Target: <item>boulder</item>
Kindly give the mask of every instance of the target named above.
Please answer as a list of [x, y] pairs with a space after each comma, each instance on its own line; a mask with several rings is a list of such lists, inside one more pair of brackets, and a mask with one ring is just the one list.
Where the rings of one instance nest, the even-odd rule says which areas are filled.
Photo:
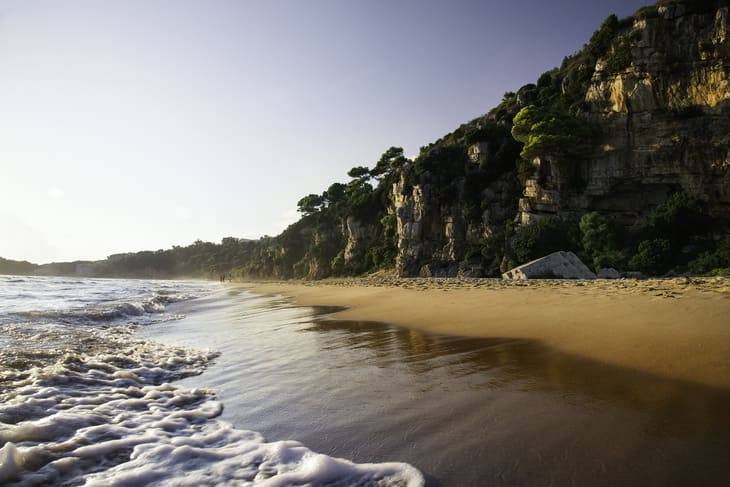
[[613, 268], [603, 268], [598, 272], [597, 277], [600, 279], [617, 279], [621, 278], [621, 274], [615, 269]]
[[536, 279], [596, 279], [596, 275], [573, 253], [560, 251], [515, 268], [501, 275], [505, 279], [515, 280]]

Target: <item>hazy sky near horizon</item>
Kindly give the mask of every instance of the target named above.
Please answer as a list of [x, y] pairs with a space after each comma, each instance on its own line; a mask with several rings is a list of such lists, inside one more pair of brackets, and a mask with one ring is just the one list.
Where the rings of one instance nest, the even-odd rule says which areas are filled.
[[346, 170], [356, 165], [372, 165], [389, 145], [403, 146], [408, 155], [496, 105], [505, 91], [517, 89], [580, 48], [608, 14], [628, 15], [648, 1], [446, 0], [92, 1], [0, 1], [0, 155], [3, 193], [0, 203], [0, 256], [37, 262], [103, 258], [112, 253], [186, 245], [197, 239], [217, 241], [226, 236], [253, 238], [276, 234], [297, 218], [296, 203], [302, 195], [321, 192], [333, 181], [347, 181]]

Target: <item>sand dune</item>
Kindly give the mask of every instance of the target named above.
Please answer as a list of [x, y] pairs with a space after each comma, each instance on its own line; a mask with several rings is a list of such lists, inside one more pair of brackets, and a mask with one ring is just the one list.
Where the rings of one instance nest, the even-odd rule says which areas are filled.
[[480, 337], [535, 338], [563, 351], [612, 364], [672, 378], [719, 387], [730, 387], [730, 280], [721, 278], [696, 279], [564, 281], [521, 281], [450, 279], [405, 279], [382, 277], [378, 278], [329, 280], [313, 282], [258, 282], [240, 284], [258, 293], [286, 295], [302, 305], [319, 305], [348, 307], [335, 316], [340, 319], [384, 322], [436, 333]]

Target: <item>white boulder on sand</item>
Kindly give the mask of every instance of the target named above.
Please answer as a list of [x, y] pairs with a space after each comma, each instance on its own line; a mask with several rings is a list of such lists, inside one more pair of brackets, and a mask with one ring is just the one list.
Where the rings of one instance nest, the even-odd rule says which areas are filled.
[[572, 252], [559, 251], [515, 268], [501, 275], [505, 279], [515, 280], [536, 279], [596, 279], [596, 275]]

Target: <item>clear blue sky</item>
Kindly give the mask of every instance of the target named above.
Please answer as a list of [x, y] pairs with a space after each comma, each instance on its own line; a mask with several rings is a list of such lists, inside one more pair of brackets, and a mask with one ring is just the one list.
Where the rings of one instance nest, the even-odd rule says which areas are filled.
[[646, 1], [434, 0], [81, 1], [0, 1], [0, 149], [2, 198], [0, 204], [0, 256], [42, 262], [102, 257], [115, 252], [163, 248], [200, 239], [217, 241], [226, 236], [256, 238], [263, 234], [276, 234], [296, 219], [295, 202], [305, 194], [321, 191], [355, 165], [370, 165], [391, 145], [403, 146], [409, 154], [497, 104], [503, 93], [532, 81], [581, 46], [609, 13], [627, 16]]

